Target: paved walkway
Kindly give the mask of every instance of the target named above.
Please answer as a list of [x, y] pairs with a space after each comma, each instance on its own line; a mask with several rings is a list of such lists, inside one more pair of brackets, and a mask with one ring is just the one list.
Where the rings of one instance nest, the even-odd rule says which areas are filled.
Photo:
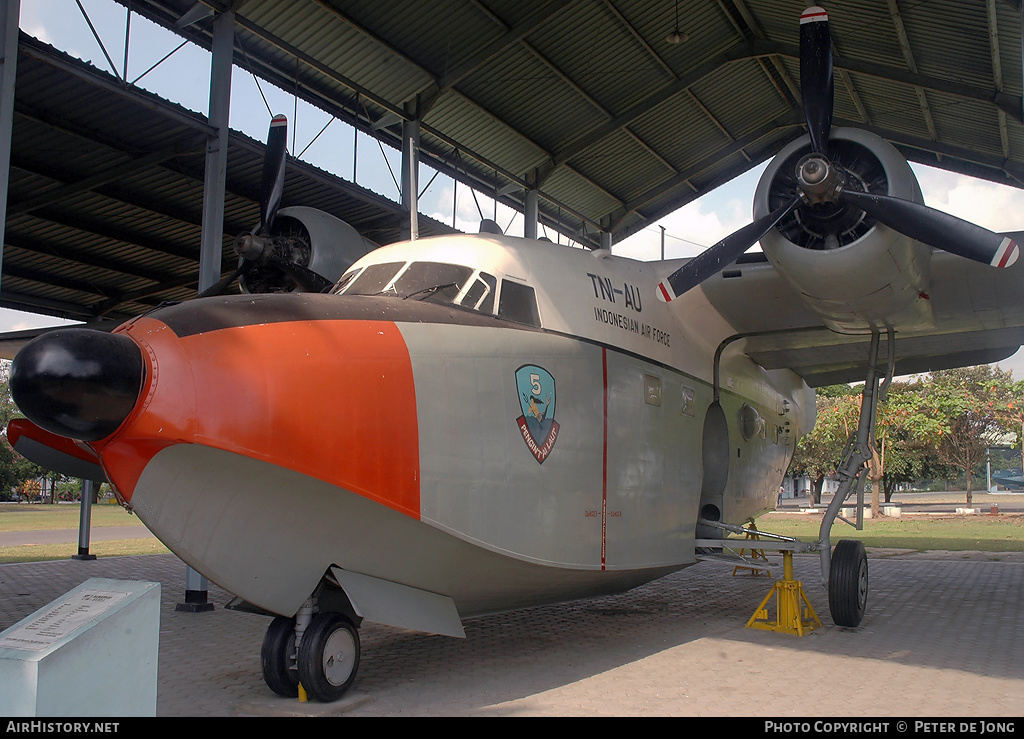
[[[0, 547], [11, 546], [20, 546], [42, 544], [77, 543], [79, 539], [79, 529], [51, 529], [4, 532], [0, 532]], [[132, 539], [153, 538], [153, 534], [142, 524], [135, 525], [91, 527], [89, 534], [89, 542]]]
[[955, 553], [944, 557], [881, 552], [871, 559], [871, 592], [866, 619], [856, 631], [832, 626], [814, 557], [796, 557], [796, 571], [825, 626], [803, 638], [744, 628], [747, 619], [771, 586], [771, 578], [732, 575], [732, 569], [706, 562], [625, 594], [469, 620], [464, 641], [367, 624], [361, 629], [363, 658], [356, 684], [343, 701], [327, 706], [278, 698], [263, 685], [258, 658], [267, 618], [225, 610], [228, 595], [215, 587], [209, 593], [216, 610], [198, 614], [175, 611], [184, 584], [184, 565], [170, 554], [0, 565], [0, 630], [8, 627], [92, 576], [162, 582], [158, 716], [327, 715], [374, 716], [520, 716], [1019, 717], [1024, 715], [1024, 639], [1020, 639], [1024, 597], [1024, 557]]

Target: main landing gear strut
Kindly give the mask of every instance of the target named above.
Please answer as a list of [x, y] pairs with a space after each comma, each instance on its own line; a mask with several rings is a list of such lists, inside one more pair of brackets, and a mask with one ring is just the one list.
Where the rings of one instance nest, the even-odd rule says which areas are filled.
[[[856, 540], [840, 540], [833, 549], [830, 539], [832, 526], [837, 518], [859, 530], [863, 529], [864, 483], [873, 451], [878, 402], [885, 398], [894, 373], [895, 355], [893, 330], [887, 332], [887, 360], [884, 375], [879, 369], [880, 332], [872, 331], [867, 377], [863, 391], [858, 427], [850, 436], [838, 474], [841, 482], [822, 520], [817, 541], [810, 543], [737, 526], [701, 519], [700, 524], [739, 534], [754, 535], [758, 540], [757, 548], [782, 551], [784, 559], [784, 578], [777, 582], [748, 622], [748, 626], [802, 635], [821, 624], [805, 596], [800, 582], [793, 579], [792, 556], [794, 552], [819, 552], [822, 583], [827, 585], [830, 615], [837, 626], [857, 627], [865, 614], [868, 592], [868, 563], [863, 543]], [[855, 490], [857, 497], [857, 519], [854, 523], [838, 515], [840, 509]], [[730, 549], [726, 539], [700, 539], [695, 542], [697, 547], [723, 550]], [[771, 620], [766, 607], [774, 596], [778, 614]]]
[[887, 359], [884, 379], [878, 369], [880, 335], [877, 330], [872, 330], [867, 377], [863, 390], [858, 427], [851, 435], [844, 453], [844, 461], [838, 471], [840, 484], [823, 518], [819, 532], [818, 545], [822, 575], [828, 582], [830, 612], [835, 623], [840, 626], [854, 627], [859, 625], [865, 612], [868, 592], [868, 563], [863, 543], [855, 540], [840, 540], [833, 551], [830, 545], [830, 531], [842, 505], [855, 489], [857, 497], [857, 515], [855, 523], [842, 519], [859, 530], [863, 530], [864, 484], [875, 447], [875, 431], [878, 403], [886, 397], [894, 372], [895, 360], [894, 331], [890, 328], [887, 333]]

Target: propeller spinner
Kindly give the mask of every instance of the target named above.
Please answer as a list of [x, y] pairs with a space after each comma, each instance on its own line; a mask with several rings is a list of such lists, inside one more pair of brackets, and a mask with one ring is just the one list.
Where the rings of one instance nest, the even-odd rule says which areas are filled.
[[690, 261], [659, 284], [657, 294], [661, 301], [671, 301], [715, 274], [745, 252], [795, 209], [811, 209], [819, 205], [856, 208], [896, 231], [935, 248], [995, 267], [1004, 268], [1014, 264], [1019, 256], [1019, 247], [1013, 240], [984, 228], [916, 202], [862, 190], [859, 178], [850, 175], [830, 157], [829, 137], [832, 123], [834, 84], [831, 43], [828, 16], [824, 9], [814, 6], [802, 12], [800, 24], [801, 84], [805, 120], [810, 141], [810, 152], [797, 162], [795, 175], [796, 195], [773, 211], [735, 232]]

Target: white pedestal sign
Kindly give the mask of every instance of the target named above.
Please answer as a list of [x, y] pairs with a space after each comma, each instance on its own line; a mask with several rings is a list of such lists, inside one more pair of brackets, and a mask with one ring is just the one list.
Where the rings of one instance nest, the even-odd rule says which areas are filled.
[[0, 716], [155, 716], [159, 633], [160, 583], [93, 578], [0, 634]]

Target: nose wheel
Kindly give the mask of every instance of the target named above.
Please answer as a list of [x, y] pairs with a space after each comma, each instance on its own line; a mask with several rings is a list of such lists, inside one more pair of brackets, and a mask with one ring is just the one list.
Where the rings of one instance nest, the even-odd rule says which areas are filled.
[[298, 653], [298, 666], [299, 682], [312, 699], [322, 702], [330, 702], [340, 699], [351, 685], [355, 678], [360, 658], [360, 644], [357, 629], [345, 616], [335, 613], [323, 613], [314, 617], [302, 638]]
[[314, 616], [303, 633], [296, 650], [295, 618], [276, 617], [268, 628], [264, 639], [261, 657], [264, 680], [275, 693], [287, 697], [297, 697], [301, 688], [311, 699], [321, 702], [332, 702], [341, 698], [354, 682], [360, 659], [360, 642], [357, 629], [348, 618], [339, 613], [327, 612]]
[[299, 680], [298, 676], [295, 641], [296, 636], [295, 627], [296, 619], [278, 616], [271, 623], [266, 632], [261, 651], [261, 664], [265, 683], [277, 694], [286, 697], [297, 697]]

